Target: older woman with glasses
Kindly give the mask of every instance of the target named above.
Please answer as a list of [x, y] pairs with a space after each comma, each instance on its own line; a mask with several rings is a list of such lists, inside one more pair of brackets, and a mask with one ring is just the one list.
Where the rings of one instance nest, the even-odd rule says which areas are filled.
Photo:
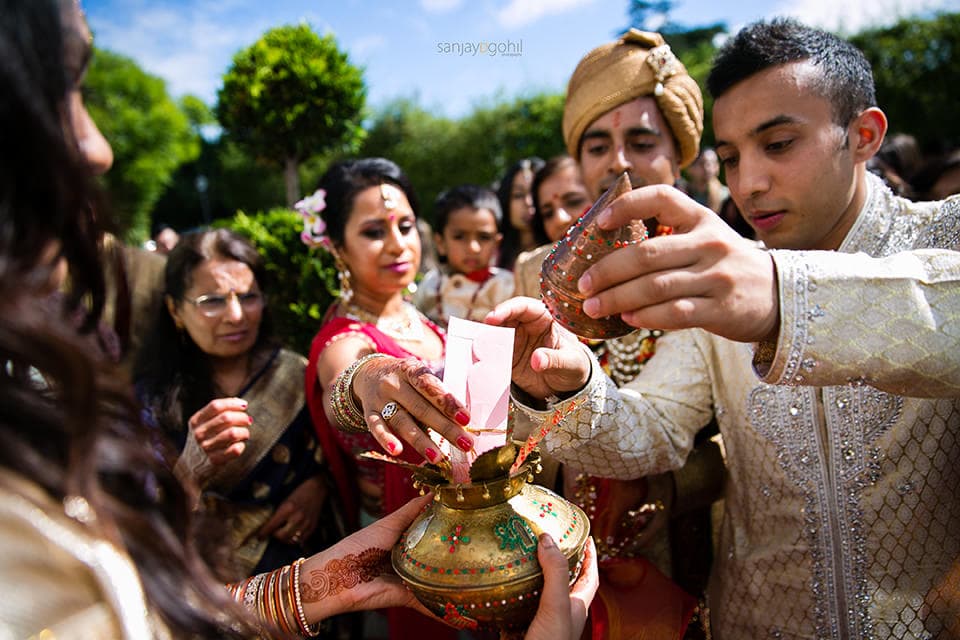
[[186, 234], [169, 255], [165, 275], [166, 313], [162, 314], [139, 356], [135, 372], [138, 392], [145, 406], [148, 420], [172, 437], [183, 452], [176, 462], [177, 473], [195, 480], [203, 489], [203, 500], [230, 529], [234, 580], [277, 568], [338, 539], [342, 532], [336, 529], [321, 453], [305, 403], [303, 384], [306, 359], [279, 347], [272, 338], [263, 287], [265, 274], [257, 251], [245, 240], [231, 231], [219, 229]]

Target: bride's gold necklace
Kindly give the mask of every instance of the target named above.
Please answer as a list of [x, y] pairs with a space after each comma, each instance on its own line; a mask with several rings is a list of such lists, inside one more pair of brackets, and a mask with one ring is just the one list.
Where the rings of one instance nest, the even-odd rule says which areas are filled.
[[355, 304], [348, 303], [344, 305], [345, 317], [376, 326], [379, 331], [396, 340], [407, 342], [422, 342], [425, 336], [425, 328], [420, 314], [414, 306], [407, 302], [403, 302], [401, 314], [391, 316], [380, 316], [364, 309]]

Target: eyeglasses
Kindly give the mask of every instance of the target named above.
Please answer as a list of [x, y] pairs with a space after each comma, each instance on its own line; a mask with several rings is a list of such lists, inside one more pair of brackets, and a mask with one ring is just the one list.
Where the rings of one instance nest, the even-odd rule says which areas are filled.
[[242, 309], [247, 312], [253, 312], [262, 309], [265, 303], [265, 296], [259, 292], [249, 292], [241, 294], [232, 291], [227, 295], [214, 294], [210, 295], [203, 295], [195, 299], [184, 299], [188, 303], [194, 305], [202, 315], [211, 318], [219, 317], [228, 309], [230, 298], [235, 297]]

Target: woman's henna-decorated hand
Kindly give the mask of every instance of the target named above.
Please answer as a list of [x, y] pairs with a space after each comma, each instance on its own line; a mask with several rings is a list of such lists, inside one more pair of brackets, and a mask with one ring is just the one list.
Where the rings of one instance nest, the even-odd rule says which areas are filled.
[[[405, 441], [433, 464], [444, 459], [437, 446], [424, 431], [423, 427], [429, 427], [464, 451], [472, 450], [474, 439], [463, 427], [469, 423], [469, 415], [465, 407], [446, 390], [439, 379], [420, 361], [414, 358], [377, 358], [368, 362], [354, 373], [353, 393], [373, 436], [392, 455], [400, 455]], [[396, 402], [400, 409], [387, 421], [380, 415], [382, 410], [388, 402]]]
[[413, 500], [393, 513], [344, 539], [332, 547], [307, 559], [302, 566], [300, 578], [301, 598], [308, 620], [313, 623], [330, 616], [351, 611], [379, 609], [406, 605], [430, 616], [429, 611], [419, 603], [392, 570], [390, 562], [391, 550], [402, 534], [432, 498], [431, 494]]
[[320, 602], [322, 598], [335, 596], [344, 591], [374, 580], [384, 574], [392, 572], [390, 561], [390, 550], [375, 548], [369, 548], [356, 555], [352, 554], [339, 558], [334, 558], [321, 568], [311, 570], [301, 578], [301, 593], [303, 603]]

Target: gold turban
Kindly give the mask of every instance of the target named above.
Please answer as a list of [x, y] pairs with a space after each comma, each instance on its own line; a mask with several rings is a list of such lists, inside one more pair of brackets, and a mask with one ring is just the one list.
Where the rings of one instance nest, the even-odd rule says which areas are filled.
[[579, 160], [581, 139], [588, 126], [601, 116], [617, 106], [643, 96], [653, 96], [670, 128], [679, 148], [679, 165], [684, 168], [696, 158], [703, 129], [703, 99], [698, 85], [688, 74], [684, 66], [675, 56], [660, 34], [631, 29], [616, 41], [597, 47], [582, 58], [569, 81], [562, 124], [564, 139], [569, 153]]

